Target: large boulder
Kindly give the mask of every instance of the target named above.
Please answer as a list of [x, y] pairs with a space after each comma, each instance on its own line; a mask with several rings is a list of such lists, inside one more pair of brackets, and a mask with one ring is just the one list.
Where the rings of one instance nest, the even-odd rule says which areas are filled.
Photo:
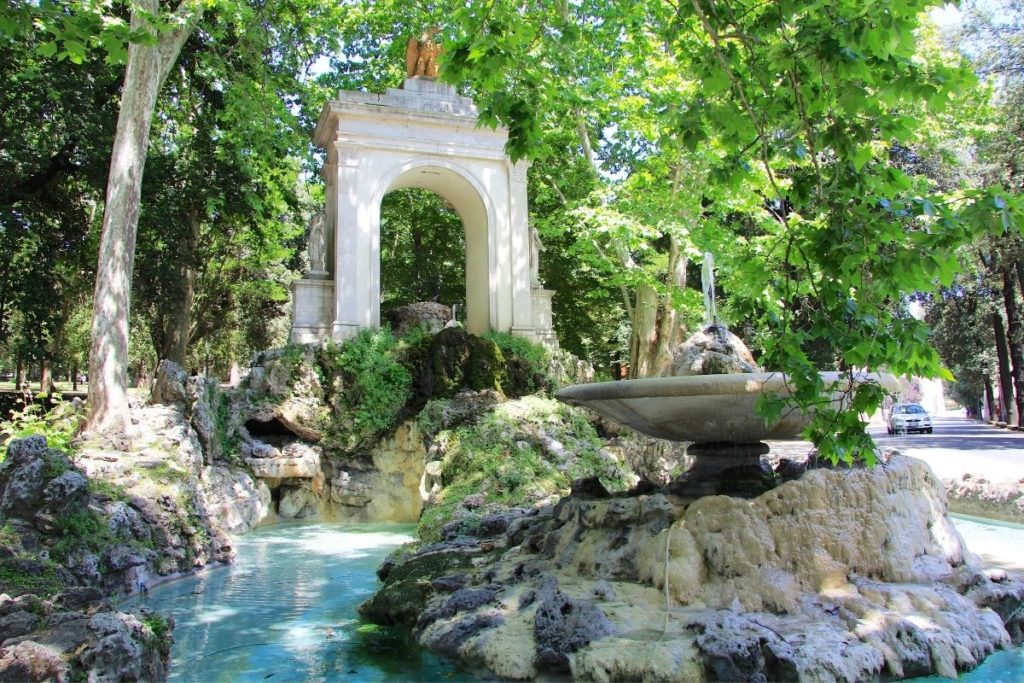
[[436, 333], [445, 327], [452, 318], [452, 311], [450, 307], [436, 302], [418, 302], [390, 309], [382, 314], [383, 319], [388, 322], [395, 337], [402, 337], [415, 328], [419, 327], [430, 333]]
[[216, 465], [203, 470], [201, 483], [207, 502], [207, 508], [213, 522], [219, 527], [232, 534], [244, 533], [258, 525], [271, 514], [272, 496], [267, 484], [240, 470]]
[[190, 422], [198, 437], [205, 455], [204, 462], [209, 466], [223, 456], [221, 438], [224, 425], [219, 425], [224, 419], [221, 413], [219, 385], [217, 379], [210, 377], [194, 376], [187, 379], [185, 388]]
[[346, 459], [343, 463], [332, 463], [329, 492], [333, 513], [343, 522], [379, 522], [414, 523], [418, 520], [428, 493], [424, 486], [424, 473], [428, 454], [418, 422], [410, 420], [399, 425], [393, 434], [380, 440], [368, 453]]
[[[409, 604], [416, 606], [419, 643], [504, 678], [530, 679], [545, 671], [595, 680], [878, 680], [937, 674], [951, 678], [1022, 636], [1024, 582], [1004, 573], [980, 570], [949, 520], [940, 483], [924, 463], [896, 455], [883, 468], [814, 469], [753, 499], [709, 495], [694, 502], [661, 493], [613, 497], [574, 496], [500, 524], [490, 524], [486, 515], [458, 535], [442, 534], [445, 540], [394, 560], [382, 577], [385, 585], [362, 609], [363, 616], [387, 623], [408, 623]], [[451, 645], [459, 635], [468, 635], [457, 648]]]
[[178, 363], [165, 359], [160, 361], [152, 385], [150, 395], [150, 402], [154, 404], [172, 404], [184, 402], [186, 397], [185, 385], [187, 380], [187, 375], [184, 369]]
[[288, 478], [313, 479], [321, 475], [321, 458], [319, 449], [299, 444], [293, 444], [277, 457], [257, 457], [247, 458], [246, 462], [255, 477], [262, 479], [284, 479]]
[[690, 337], [673, 351], [673, 359], [672, 374], [677, 376], [745, 373], [753, 373], [759, 371], [755, 360], [743, 341], [719, 322], [707, 326]]

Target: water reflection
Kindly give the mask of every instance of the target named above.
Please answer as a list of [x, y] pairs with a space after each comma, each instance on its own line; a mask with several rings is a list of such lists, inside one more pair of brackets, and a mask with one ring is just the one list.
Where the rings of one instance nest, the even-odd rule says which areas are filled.
[[357, 605], [371, 595], [377, 584], [375, 569], [391, 549], [410, 540], [412, 527], [367, 525], [287, 524], [257, 530], [237, 540], [238, 558], [234, 566], [212, 570], [199, 577], [178, 581], [153, 589], [146, 604], [171, 613], [177, 621], [170, 677], [171, 681], [205, 681], [462, 680], [474, 680], [422, 650], [404, 634], [361, 624], [356, 613]]

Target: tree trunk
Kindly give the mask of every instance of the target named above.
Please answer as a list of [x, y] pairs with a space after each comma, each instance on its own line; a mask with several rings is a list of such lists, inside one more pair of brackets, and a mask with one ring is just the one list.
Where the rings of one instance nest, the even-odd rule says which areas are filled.
[[993, 312], [991, 316], [996, 345], [999, 375], [999, 386], [1000, 402], [998, 414], [995, 419], [1002, 422], [1008, 422], [1008, 406], [1013, 400], [1012, 376], [1010, 372], [1009, 355], [1006, 338], [1006, 334], [1001, 315], [997, 312]]
[[54, 393], [55, 387], [52, 375], [52, 366], [50, 360], [45, 358], [41, 361], [40, 372], [40, 392], [48, 396]]
[[[159, 34], [156, 44], [131, 43], [111, 158], [99, 252], [91, 329], [89, 408], [88, 428], [98, 431], [124, 428], [127, 415], [127, 379], [130, 296], [142, 183], [149, 133], [158, 93], [185, 40], [194, 28], [204, 9], [196, 0], [183, 0], [175, 12], [183, 22], [177, 30]], [[132, 12], [132, 30], [151, 30], [143, 14], [159, 15], [159, 0], [139, 0], [140, 11]]]
[[659, 298], [655, 289], [647, 285], [639, 285], [636, 289], [636, 298], [631, 323], [632, 329], [630, 349], [630, 379], [657, 376], [657, 361], [653, 353], [656, 346], [658, 331], [658, 320]]
[[1013, 402], [1014, 414], [1014, 423], [1020, 425], [1024, 411], [1024, 350], [1022, 344], [1024, 337], [1016, 300], [1016, 288], [1013, 277], [1008, 267], [1002, 270], [1004, 306], [1006, 311], [1008, 332], [1007, 339], [1009, 355], [1012, 367], [1012, 376], [1015, 393]]
[[986, 406], [986, 410], [982, 417], [985, 420], [990, 421], [994, 421], [994, 393], [990, 375], [986, 374], [984, 376], [984, 382]]
[[79, 369], [77, 360], [73, 360], [71, 367], [71, 378], [72, 390], [76, 392], [78, 391], [78, 377]]
[[168, 343], [164, 357], [185, 368], [192, 324], [192, 311], [195, 289], [195, 270], [192, 266], [199, 239], [199, 216], [195, 209], [189, 212], [189, 232], [182, 247], [180, 271], [181, 279], [180, 297], [175, 301], [167, 323], [169, 327], [165, 335]]
[[24, 365], [23, 361], [20, 357], [16, 359], [15, 382], [15, 390], [19, 391], [23, 388], [24, 380]]

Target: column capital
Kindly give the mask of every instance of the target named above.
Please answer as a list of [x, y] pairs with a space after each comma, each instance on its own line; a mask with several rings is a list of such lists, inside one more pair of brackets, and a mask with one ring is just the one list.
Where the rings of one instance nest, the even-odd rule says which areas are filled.
[[340, 141], [334, 143], [335, 151], [335, 159], [338, 165], [342, 167], [357, 167], [361, 158], [363, 147], [348, 142]]
[[510, 166], [510, 178], [513, 183], [524, 184], [527, 182], [527, 171], [531, 163], [521, 160]]

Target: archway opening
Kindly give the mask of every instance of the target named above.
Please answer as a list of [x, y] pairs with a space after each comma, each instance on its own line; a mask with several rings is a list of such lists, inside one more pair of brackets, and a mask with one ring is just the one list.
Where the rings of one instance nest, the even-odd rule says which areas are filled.
[[432, 301], [456, 308], [457, 319], [465, 323], [466, 295], [465, 259], [466, 255], [465, 229], [461, 219], [447, 201], [432, 191], [419, 188], [403, 188], [387, 193], [381, 204], [380, 242], [381, 276], [381, 314], [393, 308], [420, 301]]
[[[394, 201], [400, 204], [405, 194], [395, 194], [397, 190], [414, 191], [413, 197], [421, 200], [432, 193], [439, 199], [428, 199], [423, 205], [425, 211], [436, 211], [435, 218], [442, 222], [441, 230], [458, 234], [452, 217], [445, 214], [438, 205], [449, 207], [461, 225], [463, 240], [463, 296], [465, 317], [460, 316], [469, 332], [482, 335], [491, 329], [492, 304], [491, 259], [489, 240], [489, 213], [482, 197], [476, 188], [466, 177], [443, 162], [422, 160], [409, 164], [389, 183], [381, 196], [381, 206], [389, 194], [397, 197]], [[460, 248], [458, 244], [450, 243], [446, 245], [436, 245], [438, 252], [451, 256], [449, 261], [454, 264], [446, 280], [450, 284], [458, 279], [454, 259]], [[380, 239], [378, 253], [383, 254], [387, 247], [383, 241], [389, 237], [382, 224], [385, 218], [392, 218], [381, 211], [377, 214], [379, 219], [377, 235]], [[393, 275], [382, 276], [379, 267], [388, 267], [383, 258], [377, 264], [377, 281], [381, 286], [381, 294], [387, 296], [383, 283]], [[420, 290], [415, 300], [431, 300], [437, 293], [436, 283], [433, 290]], [[459, 301], [447, 302], [439, 299], [440, 303], [451, 304]]]

